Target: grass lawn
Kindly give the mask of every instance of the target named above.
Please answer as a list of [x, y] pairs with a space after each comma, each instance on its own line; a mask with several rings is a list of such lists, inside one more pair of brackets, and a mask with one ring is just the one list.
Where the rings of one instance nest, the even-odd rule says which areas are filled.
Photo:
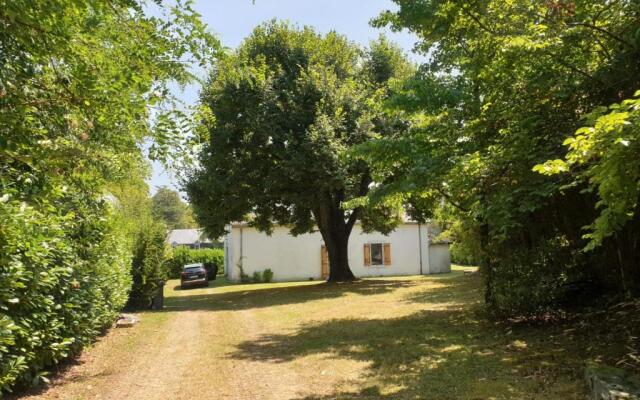
[[495, 322], [485, 314], [482, 304], [481, 282], [477, 276], [464, 276], [460, 267], [451, 274], [425, 277], [418, 276], [368, 279], [348, 284], [329, 284], [314, 282], [232, 285], [220, 281], [208, 288], [181, 291], [177, 281], [170, 281], [166, 288], [166, 311], [141, 313], [142, 322], [133, 328], [113, 330], [89, 350], [47, 390], [32, 394], [32, 398], [80, 399], [179, 399], [584, 399], [586, 395], [582, 376], [585, 359], [608, 361], [631, 360], [637, 355], [638, 304], [628, 304], [606, 314], [583, 314], [560, 323], [534, 324]]

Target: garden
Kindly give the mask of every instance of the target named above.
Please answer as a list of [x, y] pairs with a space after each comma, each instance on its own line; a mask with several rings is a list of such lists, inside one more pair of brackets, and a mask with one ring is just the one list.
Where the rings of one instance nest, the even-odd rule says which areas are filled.
[[[377, 33], [372, 41], [354, 40], [319, 21], [317, 28], [269, 16], [230, 46], [204, 22], [239, 5], [233, 1], [213, 13], [206, 2], [121, 0], [0, 0], [0, 394], [66, 381], [60, 393], [69, 398], [96, 396], [54, 372], [94, 351], [98, 360], [77, 371], [114, 398], [167, 396], [158, 365], [171, 372], [165, 382], [210, 378], [202, 372], [184, 379], [185, 371], [235, 370], [234, 374], [212, 374], [218, 395], [275, 398], [421, 398], [432, 392], [436, 398], [578, 398], [586, 386], [580, 376], [588, 363], [634, 378], [640, 373], [637, 317], [640, 279], [640, 4], [636, 1], [559, 0], [467, 1], [386, 0], [362, 26]], [[220, 282], [210, 288], [177, 292], [172, 287], [185, 264], [201, 262], [223, 274], [223, 250], [172, 248], [165, 238], [171, 229], [200, 229], [212, 238], [222, 237], [230, 223], [241, 221], [268, 234], [281, 225], [293, 236], [319, 231], [326, 248], [329, 268], [327, 282], [277, 283], [270, 268], [241, 279], [251, 287]], [[443, 227], [433, 240], [451, 242], [454, 261], [479, 267], [476, 274], [424, 278], [359, 280], [351, 270], [348, 243], [356, 224], [365, 232], [390, 233], [406, 219]], [[142, 312], [143, 323], [128, 334], [109, 331], [123, 310]], [[147, 312], [165, 280], [169, 279], [167, 312]], [[112, 354], [130, 354], [137, 370], [114, 371]], [[160, 167], [171, 172], [175, 188], [151, 184]], [[183, 356], [174, 345], [186, 331], [197, 345]], [[413, 36], [410, 49], [389, 38], [401, 31]], [[330, 20], [361, 17], [356, 11], [332, 10]], [[167, 355], [147, 353], [158, 347], [168, 349]], [[192, 90], [192, 103], [185, 102], [183, 90]], [[132, 379], [150, 383], [137, 390]], [[198, 387], [192, 397], [206, 397]]]

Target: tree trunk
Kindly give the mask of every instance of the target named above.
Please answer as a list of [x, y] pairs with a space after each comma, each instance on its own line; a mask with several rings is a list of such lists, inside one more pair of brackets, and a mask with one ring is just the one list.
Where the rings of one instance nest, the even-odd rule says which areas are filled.
[[328, 242], [325, 240], [329, 257], [329, 263], [330, 271], [328, 281], [333, 282], [351, 281], [355, 279], [355, 277], [350, 269], [348, 259], [348, 243], [349, 235], [339, 235]]
[[329, 282], [341, 282], [354, 280], [355, 278], [349, 266], [348, 257], [348, 242], [353, 224], [345, 220], [345, 215], [343, 211], [337, 207], [327, 207], [315, 210], [314, 215], [318, 227], [325, 243], [329, 259]]
[[489, 227], [486, 222], [482, 222], [480, 226], [480, 240], [481, 250], [480, 271], [484, 277], [485, 289], [484, 298], [485, 296], [485, 303], [492, 305], [494, 304], [493, 281], [493, 267], [491, 264], [491, 259], [488, 252], [489, 236]]

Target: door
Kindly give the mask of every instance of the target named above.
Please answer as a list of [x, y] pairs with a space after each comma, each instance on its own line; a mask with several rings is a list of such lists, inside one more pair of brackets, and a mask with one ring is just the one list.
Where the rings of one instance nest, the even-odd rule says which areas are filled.
[[328, 253], [325, 245], [321, 245], [321, 279], [327, 279], [329, 276], [329, 264]]

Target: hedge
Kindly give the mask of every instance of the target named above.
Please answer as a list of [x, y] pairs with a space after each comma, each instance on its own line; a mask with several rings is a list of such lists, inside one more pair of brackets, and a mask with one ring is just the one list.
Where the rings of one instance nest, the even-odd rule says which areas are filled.
[[147, 309], [151, 307], [152, 302], [158, 291], [158, 282], [167, 278], [164, 266], [166, 249], [165, 238], [166, 234], [164, 225], [155, 223], [145, 227], [136, 234], [133, 246], [133, 255], [131, 271], [133, 283], [129, 297], [128, 306], [130, 308]]
[[6, 194], [0, 198], [0, 302], [0, 394], [18, 385], [37, 384], [46, 374], [43, 370], [76, 353], [112, 323], [125, 303], [131, 282], [129, 273], [130, 257], [126, 242], [108, 217], [108, 205], [89, 198], [65, 196], [54, 203], [33, 205], [12, 199]]
[[195, 263], [199, 262], [203, 263], [208, 262], [215, 264], [218, 268], [218, 273], [222, 273], [224, 265], [224, 250], [219, 248], [193, 249], [181, 246], [173, 249], [172, 254], [165, 264], [169, 278], [176, 279], [180, 277], [180, 274], [185, 264]]

